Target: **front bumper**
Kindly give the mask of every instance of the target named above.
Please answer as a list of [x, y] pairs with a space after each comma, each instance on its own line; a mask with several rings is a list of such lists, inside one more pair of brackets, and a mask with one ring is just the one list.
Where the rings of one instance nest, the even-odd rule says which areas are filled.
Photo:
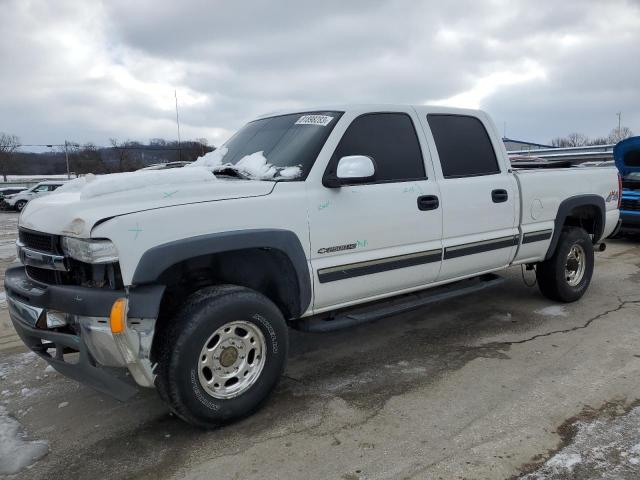
[[624, 232], [640, 233], [640, 212], [635, 211], [633, 212], [622, 210], [620, 212], [620, 216], [622, 223], [621, 227], [621, 231]]
[[[164, 287], [157, 285], [143, 286], [126, 290], [109, 290], [66, 285], [47, 285], [35, 282], [27, 277], [23, 265], [6, 270], [5, 287], [10, 316], [17, 332], [27, 347], [51, 364], [60, 373], [81, 382], [121, 400], [126, 400], [136, 393], [137, 389], [132, 381], [121, 374], [125, 372], [122, 367], [126, 367], [138, 384], [146, 387], [154, 386], [149, 357], [155, 324]], [[110, 310], [116, 298], [128, 298], [128, 326], [124, 333], [117, 336], [112, 335], [108, 323]], [[46, 315], [65, 318], [68, 322], [68, 326], [53, 329], [46, 326]]]

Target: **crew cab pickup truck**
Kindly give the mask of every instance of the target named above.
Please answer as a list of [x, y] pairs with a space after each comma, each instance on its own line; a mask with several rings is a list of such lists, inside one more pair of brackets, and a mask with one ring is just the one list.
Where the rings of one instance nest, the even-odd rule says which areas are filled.
[[640, 234], [640, 135], [623, 140], [614, 147], [614, 160], [622, 179], [622, 193], [620, 210], [621, 224], [620, 234], [624, 234], [628, 233], [635, 234]]
[[18, 253], [23, 265], [6, 270], [5, 285], [11, 318], [24, 343], [61, 373], [125, 401], [141, 387], [154, 387], [178, 417], [205, 428], [250, 414], [265, 400], [283, 371], [287, 356], [289, 327], [321, 331], [404, 310], [428, 301], [427, 289], [448, 284], [446, 295], [496, 276], [492, 273], [516, 264], [534, 267], [541, 293], [557, 302], [576, 302], [589, 287], [594, 267], [594, 247], [613, 231], [619, 219], [619, 183], [615, 168], [562, 168], [513, 171], [496, 127], [484, 112], [439, 107], [386, 105], [334, 107], [291, 111], [264, 116], [250, 122], [214, 152], [181, 169], [84, 177], [26, 205], [19, 220]]

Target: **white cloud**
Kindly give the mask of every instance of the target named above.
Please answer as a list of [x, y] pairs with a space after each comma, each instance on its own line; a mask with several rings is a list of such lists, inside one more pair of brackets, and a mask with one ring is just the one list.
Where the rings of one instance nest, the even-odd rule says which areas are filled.
[[536, 81], [544, 80], [546, 76], [544, 69], [538, 64], [532, 61], [526, 61], [516, 70], [510, 70], [493, 72], [476, 80], [472, 87], [464, 91], [443, 99], [431, 100], [424, 103], [426, 104], [447, 106], [463, 108], [480, 109], [488, 97], [499, 93], [510, 86]]
[[80, 0], [5, 0], [0, 18], [0, 130], [18, 134], [25, 143], [55, 143], [68, 139], [106, 144], [109, 138], [146, 140], [151, 137], [175, 138], [174, 90], [178, 91], [183, 138], [206, 137], [216, 145], [254, 115], [294, 106], [346, 103], [422, 103], [428, 101], [487, 109], [499, 123], [508, 122], [511, 135], [543, 142], [578, 129], [589, 135], [605, 135], [615, 122], [614, 112], [622, 111], [627, 124], [640, 134], [640, 66], [631, 58], [640, 43], [640, 5], [632, 0], [597, 2], [543, 0], [513, 3], [502, 0], [459, 0], [455, 2], [392, 0], [368, 0], [309, 2], [254, 0], [249, 11], [243, 2], [210, 2], [206, 0], [171, 2], [116, 0], [86, 3]]

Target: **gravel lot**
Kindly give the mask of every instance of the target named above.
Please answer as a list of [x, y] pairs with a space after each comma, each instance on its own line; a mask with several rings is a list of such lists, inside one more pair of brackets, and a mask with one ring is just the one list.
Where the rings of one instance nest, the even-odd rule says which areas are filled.
[[[510, 478], [547, 479], [639, 478], [640, 474], [640, 382], [640, 241], [611, 241], [606, 252], [597, 254], [596, 272], [590, 290], [581, 301], [568, 305], [554, 304], [523, 284], [519, 268], [506, 271], [507, 282], [491, 290], [356, 328], [324, 335], [292, 332], [290, 357], [286, 376], [263, 410], [241, 422], [208, 432], [193, 429], [170, 415], [153, 391], [143, 391], [131, 402], [124, 405], [50, 371], [44, 362], [21, 348], [9, 323], [3, 292], [0, 297], [0, 431], [0, 466], [10, 427], [21, 423], [19, 441], [48, 442], [48, 454], [19, 474], [20, 479], [118, 478], [361, 479], [506, 479]], [[0, 213], [0, 274], [13, 260], [17, 214]]]

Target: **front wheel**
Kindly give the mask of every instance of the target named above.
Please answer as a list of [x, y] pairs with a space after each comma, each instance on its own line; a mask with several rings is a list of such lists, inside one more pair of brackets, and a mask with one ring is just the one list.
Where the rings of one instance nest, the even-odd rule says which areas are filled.
[[286, 323], [280, 311], [268, 298], [250, 289], [229, 285], [206, 287], [192, 295], [167, 329], [159, 335], [162, 343], [159, 353], [156, 382], [161, 397], [167, 401], [174, 413], [189, 423], [203, 427], [211, 427], [244, 417], [259, 407], [276, 385], [285, 366], [288, 347], [288, 335]]
[[15, 207], [18, 212], [21, 212], [25, 206], [27, 202], [23, 200], [19, 200], [21, 201], [16, 202]]
[[586, 291], [590, 283], [594, 268], [594, 257], [593, 244], [589, 235], [584, 229], [576, 227], [568, 227], [561, 232], [556, 249], [552, 257], [537, 265], [536, 276], [540, 290], [546, 297], [556, 301], [567, 302], [572, 302], [581, 298]]

